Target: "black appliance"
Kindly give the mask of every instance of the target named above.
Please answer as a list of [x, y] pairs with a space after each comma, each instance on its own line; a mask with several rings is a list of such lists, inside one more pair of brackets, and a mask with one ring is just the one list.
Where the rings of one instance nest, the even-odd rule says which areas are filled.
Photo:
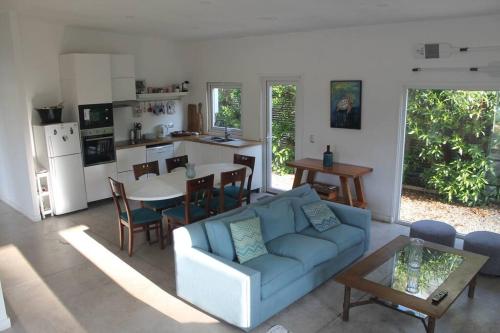
[[106, 127], [104, 128], [98, 128], [81, 130], [82, 144], [83, 162], [85, 167], [105, 163], [113, 162], [116, 160], [114, 142], [113, 127]]
[[80, 130], [103, 128], [113, 127], [113, 107], [111, 103], [105, 103], [101, 104], [78, 105]]

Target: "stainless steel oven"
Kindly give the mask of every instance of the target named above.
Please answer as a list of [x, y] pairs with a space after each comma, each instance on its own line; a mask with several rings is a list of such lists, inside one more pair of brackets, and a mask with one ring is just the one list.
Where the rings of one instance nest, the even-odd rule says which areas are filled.
[[108, 103], [101, 104], [78, 105], [79, 113], [79, 118], [80, 130], [103, 128], [113, 127], [113, 109], [112, 104]]
[[82, 144], [83, 162], [85, 167], [99, 164], [112, 162], [115, 161], [115, 151], [114, 142], [113, 127], [107, 127], [103, 128], [98, 128], [81, 130]]

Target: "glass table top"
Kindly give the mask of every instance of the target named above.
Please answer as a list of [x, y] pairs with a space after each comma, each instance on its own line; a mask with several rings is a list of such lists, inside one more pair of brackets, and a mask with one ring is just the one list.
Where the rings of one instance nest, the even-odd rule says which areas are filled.
[[[422, 299], [427, 299], [448, 277], [453, 272], [463, 263], [464, 259], [462, 256], [429, 248], [424, 245], [422, 253], [422, 261], [419, 269], [410, 268], [408, 264], [408, 256], [410, 245], [407, 245], [396, 252], [394, 256], [378, 267], [366, 275], [364, 278], [373, 282], [379, 283], [394, 289]], [[416, 292], [412, 292], [408, 291], [409, 283], [413, 276], [416, 283]]]

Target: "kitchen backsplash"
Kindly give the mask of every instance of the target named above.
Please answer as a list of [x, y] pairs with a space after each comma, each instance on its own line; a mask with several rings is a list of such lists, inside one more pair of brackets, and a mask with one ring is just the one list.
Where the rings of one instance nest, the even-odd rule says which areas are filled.
[[175, 114], [163, 114], [157, 115], [148, 112], [140, 113], [140, 116], [134, 115], [133, 107], [125, 106], [127, 107], [115, 107], [113, 112], [114, 122], [114, 129], [115, 141], [129, 140], [129, 132], [132, 128], [134, 122], [142, 122], [142, 134], [157, 134], [159, 125], [165, 125], [169, 122], [173, 122], [173, 128], [169, 128], [169, 133], [178, 130], [182, 130], [184, 121], [183, 102], [175, 100]]

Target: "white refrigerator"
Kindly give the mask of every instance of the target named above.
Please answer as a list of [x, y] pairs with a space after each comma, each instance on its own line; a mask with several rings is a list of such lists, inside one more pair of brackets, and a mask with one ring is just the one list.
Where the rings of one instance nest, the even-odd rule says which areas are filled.
[[54, 205], [54, 214], [59, 215], [87, 208], [87, 201], [82, 160], [80, 139], [78, 123], [73, 122], [69, 123], [63, 123], [33, 127], [35, 147], [37, 160], [41, 166], [49, 171], [52, 201]]

